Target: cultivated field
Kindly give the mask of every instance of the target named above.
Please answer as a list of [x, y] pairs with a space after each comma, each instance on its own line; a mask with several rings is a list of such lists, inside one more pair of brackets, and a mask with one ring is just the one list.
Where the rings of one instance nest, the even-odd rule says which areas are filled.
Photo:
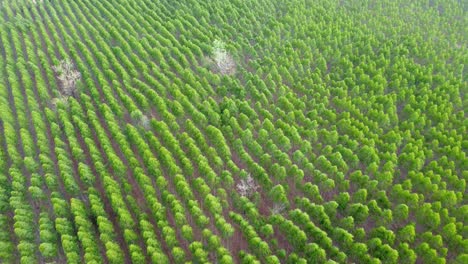
[[468, 180], [468, 140], [467, 123], [468, 1], [378, 0], [55, 0], [0, 0], [0, 263], [293, 263], [408, 263], [468, 263], [468, 202], [466, 184]]

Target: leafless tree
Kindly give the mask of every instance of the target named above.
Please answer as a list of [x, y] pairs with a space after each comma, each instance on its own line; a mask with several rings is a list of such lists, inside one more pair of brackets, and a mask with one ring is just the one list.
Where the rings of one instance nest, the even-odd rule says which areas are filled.
[[143, 115], [139, 121], [139, 124], [147, 130], [150, 130], [151, 128], [150, 123], [150, 119], [145, 115]]
[[286, 208], [286, 204], [282, 203], [275, 203], [271, 209], [270, 210], [272, 214], [281, 214]]
[[150, 122], [150, 118], [146, 115], [141, 112], [141, 111], [137, 109], [131, 112], [130, 115], [132, 119], [134, 124], [137, 125], [141, 126], [147, 130], [150, 130], [151, 128]]
[[215, 61], [217, 69], [221, 74], [225, 75], [229, 75], [234, 74], [236, 69], [236, 65], [232, 56], [225, 48], [225, 43], [219, 40], [215, 40], [213, 43], [213, 60]]
[[58, 74], [57, 78], [61, 81], [61, 87], [60, 92], [63, 97], [67, 97], [71, 96], [75, 97], [77, 88], [77, 81], [81, 78], [81, 74], [75, 68], [74, 64], [68, 59], [60, 61], [58, 65], [52, 67], [56, 74]]
[[252, 177], [249, 174], [246, 179], [241, 179], [240, 183], [237, 184], [237, 189], [239, 193], [241, 196], [250, 197], [256, 192], [259, 187], [254, 181]]

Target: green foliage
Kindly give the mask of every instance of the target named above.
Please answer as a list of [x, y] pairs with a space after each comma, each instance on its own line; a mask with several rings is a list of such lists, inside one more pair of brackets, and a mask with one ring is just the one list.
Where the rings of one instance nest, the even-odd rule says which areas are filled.
[[398, 231], [397, 235], [398, 235], [400, 241], [403, 242], [411, 243], [413, 242], [416, 235], [415, 230], [415, 225], [413, 224], [409, 224]]
[[[2, 1], [0, 21], [0, 223], [0, 262], [139, 263], [235, 263], [387, 263], [467, 263], [468, 209], [465, 196], [468, 177], [466, 123], [466, 8], [463, 1], [330, 1], [147, 1], [83, 1]], [[53, 69], [66, 58], [80, 74], [79, 93], [63, 98], [67, 77]]]
[[57, 252], [57, 248], [53, 244], [49, 243], [41, 243], [39, 247], [40, 250], [42, 255], [47, 258], [50, 258], [56, 256]]

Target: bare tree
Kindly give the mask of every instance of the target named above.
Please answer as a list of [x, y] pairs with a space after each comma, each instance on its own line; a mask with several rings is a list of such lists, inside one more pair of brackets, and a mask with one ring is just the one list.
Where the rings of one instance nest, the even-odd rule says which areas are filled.
[[151, 129], [150, 123], [150, 119], [147, 117], [149, 116], [143, 115], [139, 121], [139, 124], [144, 128], [147, 130]]
[[131, 112], [130, 115], [134, 123], [135, 124], [141, 126], [147, 130], [151, 129], [150, 120], [150, 118], [146, 115], [145, 115], [138, 109]]
[[52, 67], [56, 74], [58, 74], [57, 78], [60, 80], [61, 84], [60, 95], [67, 97], [71, 96], [75, 97], [76, 95], [75, 93], [77, 89], [77, 81], [81, 78], [81, 74], [75, 68], [73, 63], [68, 59], [60, 61], [58, 65]]
[[282, 203], [275, 203], [271, 209], [270, 208], [271, 214], [281, 214], [286, 208], [286, 204]]
[[256, 192], [259, 187], [254, 181], [252, 177], [249, 174], [246, 179], [241, 179], [240, 183], [237, 184], [237, 189], [240, 195], [246, 197], [250, 197]]
[[236, 69], [236, 65], [232, 56], [232, 55], [227, 52], [225, 48], [225, 43], [219, 40], [215, 40], [213, 43], [213, 59], [219, 72], [224, 75], [230, 75], [234, 73]]

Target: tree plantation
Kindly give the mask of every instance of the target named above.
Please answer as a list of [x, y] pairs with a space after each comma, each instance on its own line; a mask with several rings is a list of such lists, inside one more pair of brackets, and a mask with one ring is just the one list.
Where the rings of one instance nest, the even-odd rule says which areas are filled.
[[453, 0], [209, 0], [0, 0], [0, 263], [136, 263], [303, 264], [308, 263], [411, 264], [415, 263], [468, 264], [468, 130], [468, 74], [468, 2]]

